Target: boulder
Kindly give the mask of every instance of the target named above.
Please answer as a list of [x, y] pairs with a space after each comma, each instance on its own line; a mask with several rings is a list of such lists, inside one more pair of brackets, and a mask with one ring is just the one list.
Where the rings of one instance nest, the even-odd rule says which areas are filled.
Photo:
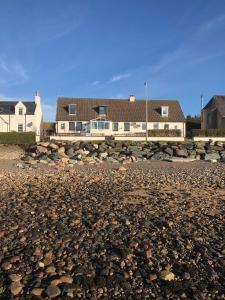
[[218, 152], [214, 152], [210, 153], [206, 153], [206, 154], [204, 158], [204, 159], [208, 161], [215, 160], [220, 160], [220, 156]]
[[167, 154], [163, 152], [158, 152], [154, 154], [153, 155], [151, 158], [151, 160], [162, 160], [170, 158], [170, 155]]
[[39, 145], [37, 147], [37, 152], [42, 153], [47, 153], [48, 151], [48, 149], [46, 147]]
[[164, 152], [170, 155], [171, 156], [173, 156], [173, 149], [168, 147], [164, 149]]
[[187, 149], [183, 148], [185, 149], [176, 149], [175, 152], [175, 156], [180, 157], [188, 157], [188, 153]]

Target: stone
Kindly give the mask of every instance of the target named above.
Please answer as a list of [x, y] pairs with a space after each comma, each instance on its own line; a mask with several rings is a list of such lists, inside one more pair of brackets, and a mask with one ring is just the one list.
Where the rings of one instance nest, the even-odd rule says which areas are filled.
[[50, 143], [49, 148], [56, 150], [60, 147], [58, 145], [54, 143]]
[[32, 288], [31, 294], [38, 297], [39, 295], [40, 297], [44, 289], [42, 288], [34, 288], [33, 290]]
[[22, 292], [23, 287], [21, 283], [19, 282], [12, 282], [10, 285], [10, 292], [15, 296], [19, 294], [20, 294], [21, 290]]
[[46, 290], [46, 293], [50, 299], [58, 297], [61, 293], [61, 290], [59, 289], [60, 288], [54, 285], [49, 285]]
[[171, 156], [173, 156], [173, 149], [168, 147], [165, 149], [164, 148], [164, 152], [170, 155]]
[[61, 282], [64, 283], [72, 284], [73, 282], [73, 278], [71, 276], [67, 275], [64, 275], [60, 277]]
[[188, 153], [187, 149], [183, 148], [185, 149], [176, 149], [175, 151], [175, 155], [178, 157], [188, 157]]
[[125, 172], [127, 169], [125, 167], [121, 166], [117, 169], [120, 171]]
[[212, 153], [206, 153], [206, 154], [204, 158], [204, 160], [208, 160], [206, 161], [213, 160], [220, 160], [220, 156], [218, 152], [214, 152]]
[[151, 160], [160, 160], [169, 159], [170, 157], [171, 156], [166, 153], [162, 152], [156, 152], [152, 157], [151, 155]]
[[37, 146], [37, 151], [40, 153], [47, 153], [48, 151], [48, 149], [46, 147], [42, 146]]
[[174, 273], [171, 272], [167, 270], [165, 270], [160, 273], [160, 278], [166, 281], [172, 281], [176, 278], [175, 277]]
[[2, 269], [6, 271], [7, 270], [8, 270], [12, 268], [12, 264], [10, 262], [6, 262], [1, 265]]
[[20, 274], [13, 274], [9, 275], [9, 277], [12, 282], [17, 282], [21, 281], [22, 277]]

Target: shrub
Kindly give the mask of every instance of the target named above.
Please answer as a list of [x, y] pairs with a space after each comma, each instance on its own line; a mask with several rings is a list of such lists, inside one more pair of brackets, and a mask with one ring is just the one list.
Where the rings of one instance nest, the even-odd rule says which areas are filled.
[[195, 137], [225, 137], [225, 129], [221, 128], [219, 129], [193, 129], [192, 132], [192, 136]]
[[35, 143], [35, 133], [33, 132], [25, 132], [21, 133], [15, 132], [0, 132], [0, 144], [30, 144]]
[[173, 129], [174, 130], [154, 129], [153, 130], [149, 130], [148, 133], [149, 137], [180, 137], [181, 135], [181, 130]]

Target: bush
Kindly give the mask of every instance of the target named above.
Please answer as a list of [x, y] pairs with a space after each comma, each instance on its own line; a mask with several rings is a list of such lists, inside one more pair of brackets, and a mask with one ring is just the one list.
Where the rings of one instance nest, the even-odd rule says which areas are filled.
[[195, 137], [225, 137], [225, 129], [221, 128], [219, 129], [193, 129], [192, 132], [192, 136]]
[[149, 130], [148, 133], [149, 137], [180, 137], [181, 135], [181, 130], [173, 129], [174, 130], [155, 129], [153, 130]]
[[0, 135], [0, 144], [30, 144], [35, 143], [35, 133], [33, 132], [25, 132], [21, 133], [15, 132], [1, 132]]

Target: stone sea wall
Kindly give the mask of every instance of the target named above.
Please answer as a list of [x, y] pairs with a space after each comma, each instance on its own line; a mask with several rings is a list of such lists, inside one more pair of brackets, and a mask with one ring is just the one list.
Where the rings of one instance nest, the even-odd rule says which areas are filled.
[[95, 163], [106, 161], [111, 162], [127, 163], [132, 162], [150, 160], [174, 160], [172, 159], [219, 161], [225, 162], [225, 143], [221, 142], [192, 142], [188, 143], [168, 142], [130, 142], [106, 141], [97, 143], [95, 142], [77, 142], [73, 143], [69, 142], [55, 142], [44, 142], [29, 146], [27, 147], [25, 155], [21, 158], [28, 163], [35, 164], [39, 162], [53, 165], [59, 163], [72, 164]]

